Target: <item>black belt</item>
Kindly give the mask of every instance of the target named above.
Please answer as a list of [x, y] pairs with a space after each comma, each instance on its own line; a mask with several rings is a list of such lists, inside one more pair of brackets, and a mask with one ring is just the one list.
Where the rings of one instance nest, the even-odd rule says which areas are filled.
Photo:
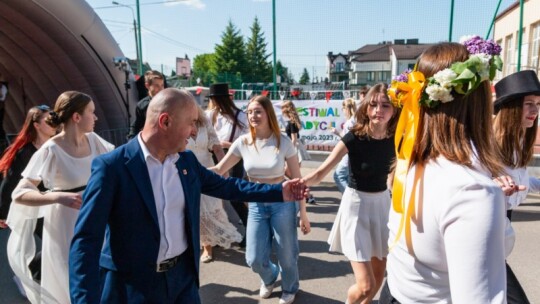
[[83, 185], [75, 188], [65, 190], [59, 189], [49, 190], [52, 192], [68, 192], [75, 193], [83, 191], [86, 189], [87, 185]]
[[156, 265], [156, 272], [165, 272], [169, 270], [175, 266], [178, 262], [182, 254], [175, 257], [165, 260], [160, 263]]

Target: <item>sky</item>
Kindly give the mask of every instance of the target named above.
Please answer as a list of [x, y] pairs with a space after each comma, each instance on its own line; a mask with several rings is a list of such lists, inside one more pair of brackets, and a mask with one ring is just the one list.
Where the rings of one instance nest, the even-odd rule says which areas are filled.
[[[324, 78], [327, 52], [346, 54], [365, 45], [400, 39], [418, 38], [420, 43], [433, 43], [449, 40], [451, 0], [378, 0], [374, 1], [356, 0], [275, 0], [276, 10], [276, 56], [292, 73], [297, 82], [305, 67], [312, 78]], [[213, 52], [215, 45], [221, 43], [221, 37], [230, 19], [244, 37], [249, 37], [254, 18], [258, 18], [268, 44], [267, 52], [272, 54], [272, 0], [140, 0], [143, 60], [150, 63], [153, 69], [162, 70], [168, 76], [174, 68], [176, 57], [188, 56], [192, 61], [196, 55]], [[126, 57], [136, 58], [133, 24], [136, 0], [118, 0], [123, 6], [113, 5], [111, 0], [87, 0], [115, 38]], [[459, 41], [460, 36], [475, 34], [485, 37], [496, 9], [498, 0], [454, 0], [454, 11], [452, 41]], [[502, 0], [499, 13], [510, 6], [516, 0]]]

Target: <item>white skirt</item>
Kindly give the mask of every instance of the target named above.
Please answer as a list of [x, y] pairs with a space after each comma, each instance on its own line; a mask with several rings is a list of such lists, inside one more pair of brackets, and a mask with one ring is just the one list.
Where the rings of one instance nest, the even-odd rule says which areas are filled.
[[221, 199], [216, 198], [205, 195], [201, 195], [200, 210], [200, 241], [202, 245], [220, 246], [224, 248], [230, 248], [232, 243], [238, 243], [242, 241], [242, 235], [238, 232], [236, 228], [229, 220], [225, 210]]
[[379, 259], [387, 258], [388, 253], [388, 242], [389, 232], [388, 225], [389, 211], [391, 204], [391, 199], [388, 190], [374, 193], [363, 192], [347, 187], [343, 195], [342, 200], [336, 218], [329, 236], [328, 242], [330, 246], [329, 251], [342, 253], [351, 261], [363, 262], [370, 261], [373, 256]]

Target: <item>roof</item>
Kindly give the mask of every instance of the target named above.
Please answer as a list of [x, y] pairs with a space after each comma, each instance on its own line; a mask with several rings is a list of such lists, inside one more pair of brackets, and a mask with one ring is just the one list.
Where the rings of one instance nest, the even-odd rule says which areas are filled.
[[367, 62], [384, 61], [388, 61], [391, 53], [391, 49], [393, 49], [395, 53], [398, 60], [417, 59], [421, 55], [424, 50], [433, 45], [434, 44], [378, 44], [376, 45], [366, 45], [359, 49], [353, 52], [353, 53], [357, 55], [352, 61], [359, 62]]

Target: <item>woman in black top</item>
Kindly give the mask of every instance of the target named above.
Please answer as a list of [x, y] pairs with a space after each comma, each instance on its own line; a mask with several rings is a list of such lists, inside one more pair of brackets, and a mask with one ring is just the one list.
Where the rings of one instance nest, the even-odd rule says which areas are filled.
[[[292, 141], [298, 152], [298, 158], [300, 167], [303, 160], [309, 160], [310, 158], [301, 141], [300, 142], [299, 132], [302, 127], [300, 119], [297, 111], [295, 106], [293, 102], [289, 100], [285, 100], [281, 105], [281, 109], [283, 117], [287, 120], [285, 131], [287, 135]], [[315, 204], [316, 202], [312, 194], [310, 194], [307, 200], [307, 204]], [[285, 175], [290, 176], [288, 170], [287, 170]]]
[[0, 171], [4, 178], [0, 187], [0, 228], [7, 228], [5, 221], [7, 217], [11, 203], [11, 194], [21, 178], [21, 174], [32, 156], [45, 141], [56, 134], [56, 129], [45, 123], [45, 119], [48, 115], [50, 108], [45, 105], [39, 105], [31, 108], [28, 112], [24, 123], [21, 130], [12, 144], [8, 147], [0, 160]]
[[308, 186], [315, 185], [334, 168], [344, 155], [348, 154], [350, 170], [347, 189], [345, 189], [336, 219], [329, 237], [330, 251], [342, 252], [350, 261], [357, 282], [348, 289], [347, 303], [368, 303], [375, 295], [382, 283], [386, 266], [386, 257], [388, 253], [388, 230], [387, 226], [389, 210], [391, 204], [390, 195], [387, 188], [387, 181], [391, 165], [395, 158], [394, 139], [394, 134], [399, 116], [399, 110], [393, 107], [387, 96], [387, 84], [380, 83], [370, 89], [356, 114], [356, 123], [335, 147], [330, 155], [320, 167], [304, 179]]

